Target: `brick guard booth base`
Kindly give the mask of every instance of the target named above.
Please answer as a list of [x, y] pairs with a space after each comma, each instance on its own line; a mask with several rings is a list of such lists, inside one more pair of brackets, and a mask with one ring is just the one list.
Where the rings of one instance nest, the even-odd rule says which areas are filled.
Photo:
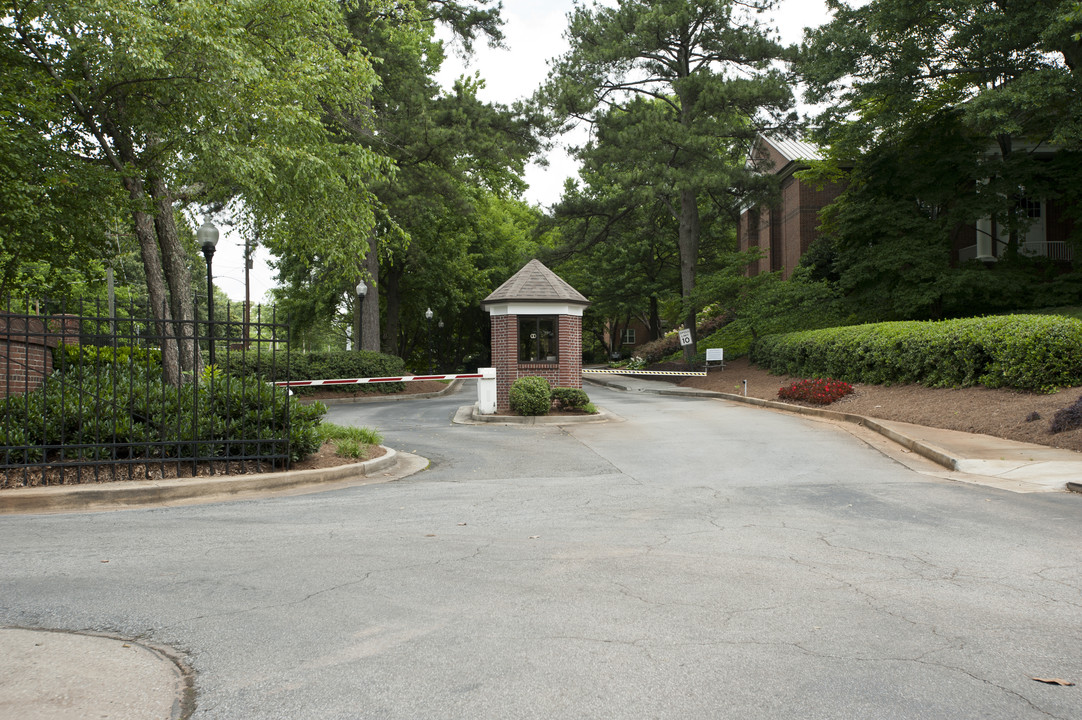
[[[554, 387], [582, 388], [582, 315], [589, 302], [584, 296], [537, 260], [532, 260], [482, 302], [482, 306], [491, 316], [492, 338], [492, 362], [497, 374], [497, 414], [510, 412], [509, 389], [516, 379], [528, 376], [542, 376]], [[531, 332], [531, 342], [520, 344], [520, 330], [524, 320], [531, 321], [536, 319], [555, 330], [554, 354], [536, 355], [540, 342]]]

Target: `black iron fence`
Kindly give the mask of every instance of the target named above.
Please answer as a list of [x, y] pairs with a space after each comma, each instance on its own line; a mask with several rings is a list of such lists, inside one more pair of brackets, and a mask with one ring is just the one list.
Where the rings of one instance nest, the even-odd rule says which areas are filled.
[[[59, 484], [134, 479], [155, 479], [284, 468], [292, 455], [289, 393], [254, 375], [240, 376], [222, 369], [249, 366], [266, 367], [269, 375], [287, 374], [289, 360], [286, 326], [257, 308], [253, 317], [233, 318], [236, 307], [228, 307], [215, 318], [163, 323], [132, 303], [115, 311], [98, 302], [59, 303], [8, 298], [0, 314], [0, 487]], [[212, 342], [217, 365], [207, 363]]]

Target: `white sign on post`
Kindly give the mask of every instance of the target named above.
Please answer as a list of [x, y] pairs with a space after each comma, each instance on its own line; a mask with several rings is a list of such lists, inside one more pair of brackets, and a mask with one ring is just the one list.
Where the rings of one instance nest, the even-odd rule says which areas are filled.
[[692, 334], [690, 329], [680, 329], [679, 334], [680, 346], [687, 346], [692, 345]]

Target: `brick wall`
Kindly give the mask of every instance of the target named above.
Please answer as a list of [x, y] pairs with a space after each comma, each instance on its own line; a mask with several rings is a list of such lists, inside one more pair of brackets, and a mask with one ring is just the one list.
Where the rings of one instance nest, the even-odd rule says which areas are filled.
[[32, 392], [42, 385], [45, 379], [53, 370], [53, 360], [51, 350], [63, 340], [69, 343], [78, 342], [79, 332], [79, 322], [77, 318], [63, 316], [48, 319], [48, 325], [39, 317], [0, 313], [0, 398]]
[[492, 317], [492, 361], [497, 373], [497, 413], [505, 413], [510, 410], [509, 399], [510, 386], [520, 377], [537, 376], [546, 378], [552, 386], [582, 388], [582, 320], [580, 316], [558, 315], [557, 333], [559, 350], [557, 363], [519, 363], [518, 358], [518, 315], [498, 315]]
[[[754, 247], [760, 247], [759, 226], [759, 218], [760, 208], [756, 206], [746, 210], [741, 214], [738, 225], [738, 246], [741, 251], [746, 251]], [[759, 263], [753, 262], [746, 267], [745, 274], [750, 277], [757, 275], [759, 271]]]

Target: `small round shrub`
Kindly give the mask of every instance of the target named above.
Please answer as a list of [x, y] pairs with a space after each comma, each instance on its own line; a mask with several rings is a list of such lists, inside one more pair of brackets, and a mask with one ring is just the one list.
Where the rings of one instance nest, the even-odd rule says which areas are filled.
[[522, 415], [529, 416], [546, 415], [551, 408], [552, 398], [550, 383], [544, 378], [537, 376], [527, 376], [517, 380], [512, 384], [509, 394], [509, 403], [512, 410]]
[[577, 388], [572, 388], [558, 387], [552, 389], [552, 398], [558, 408], [565, 410], [583, 410], [590, 402], [589, 398], [586, 392]]

